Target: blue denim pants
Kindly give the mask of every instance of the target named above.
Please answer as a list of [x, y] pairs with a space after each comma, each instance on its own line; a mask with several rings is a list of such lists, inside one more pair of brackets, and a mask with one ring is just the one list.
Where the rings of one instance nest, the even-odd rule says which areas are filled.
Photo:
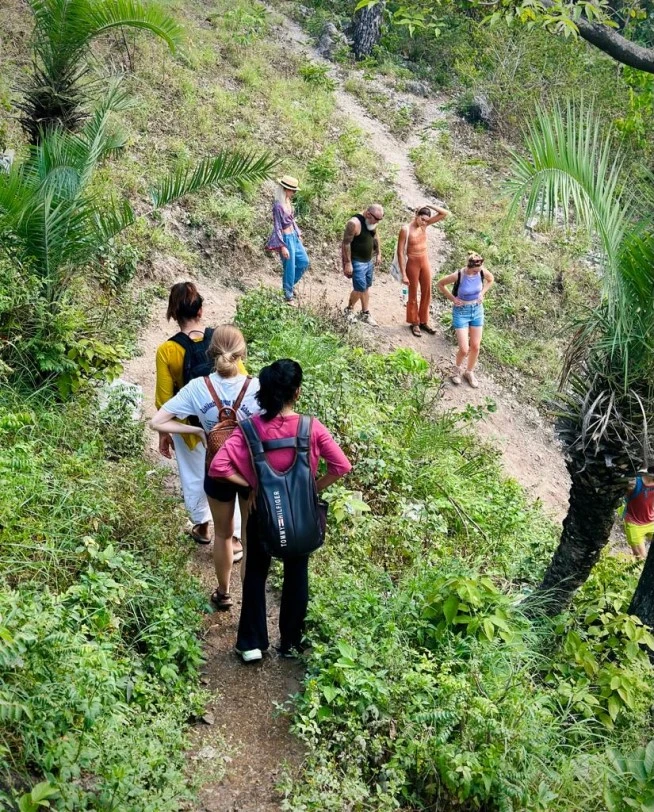
[[301, 279], [310, 264], [308, 256], [304, 247], [296, 233], [283, 234], [284, 243], [289, 253], [288, 260], [282, 257], [283, 273], [283, 289], [284, 295], [287, 300], [292, 299], [294, 294], [294, 287]]

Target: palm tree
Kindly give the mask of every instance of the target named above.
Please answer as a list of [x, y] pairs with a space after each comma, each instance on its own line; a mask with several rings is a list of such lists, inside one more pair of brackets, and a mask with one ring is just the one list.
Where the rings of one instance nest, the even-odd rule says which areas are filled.
[[527, 132], [527, 158], [514, 154], [511, 183], [513, 216], [526, 198], [526, 217], [545, 216], [551, 223], [561, 214], [568, 225], [571, 217], [596, 241], [602, 257], [601, 300], [598, 306], [579, 315], [565, 356], [556, 406], [557, 428], [563, 444], [571, 482], [568, 513], [563, 523], [560, 542], [531, 605], [553, 614], [564, 608], [589, 575], [609, 537], [616, 510], [624, 494], [628, 478], [648, 460], [654, 415], [654, 234], [651, 224], [651, 207], [635, 193], [635, 181], [609, 136], [603, 136], [591, 109], [569, 107], [565, 113], [559, 108], [548, 114], [540, 110]]
[[21, 121], [32, 143], [37, 143], [43, 131], [58, 125], [69, 130], [76, 130], [86, 117], [86, 105], [98, 88], [98, 80], [92, 80], [87, 57], [92, 42], [113, 29], [127, 27], [144, 29], [165, 41], [173, 52], [181, 41], [181, 27], [157, 5], [136, 0], [27, 0], [34, 19], [33, 42], [33, 71], [22, 87], [24, 97], [19, 106], [23, 114]]
[[[58, 319], [72, 296], [73, 281], [82, 276], [88, 277], [107, 242], [143, 217], [175, 200], [209, 186], [230, 187], [261, 181], [269, 177], [277, 162], [269, 157], [226, 151], [200, 162], [195, 168], [181, 169], [163, 178], [150, 192], [150, 207], [138, 215], [128, 200], [103, 199], [93, 190], [91, 181], [98, 163], [109, 154], [122, 146], [121, 138], [110, 135], [107, 127], [109, 111], [127, 105], [127, 95], [115, 85], [106, 99], [77, 135], [56, 127], [47, 133], [22, 164], [15, 163], [8, 174], [0, 173], [0, 246], [22, 284], [29, 284], [39, 293], [18, 320], [0, 324], [0, 338], [5, 340], [5, 353], [9, 355], [9, 364], [15, 363], [38, 380], [64, 370], [75, 334], [62, 334]], [[11, 335], [19, 335], [21, 340], [12, 342]]]

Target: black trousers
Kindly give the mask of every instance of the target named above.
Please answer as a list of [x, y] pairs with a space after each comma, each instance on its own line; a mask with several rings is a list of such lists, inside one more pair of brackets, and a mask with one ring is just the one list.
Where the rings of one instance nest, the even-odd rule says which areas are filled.
[[[236, 646], [239, 651], [247, 651], [256, 647], [265, 652], [269, 645], [266, 609], [266, 581], [272, 558], [263, 549], [255, 512], [248, 517], [246, 541], [247, 548], [245, 566], [245, 578], [243, 582], [243, 594]], [[309, 600], [309, 555], [283, 559], [284, 579], [279, 619], [280, 644], [283, 649], [299, 648], [302, 638]]]
[[[266, 607], [266, 582], [272, 558], [265, 551], [262, 545], [255, 513], [251, 513], [247, 523], [246, 546], [246, 564], [242, 598], [242, 605], [236, 647], [241, 651], [258, 648], [263, 651], [269, 647]], [[279, 621], [281, 648], [288, 649], [300, 646], [305, 624], [308, 601], [308, 570], [309, 556], [283, 559], [283, 583]]]

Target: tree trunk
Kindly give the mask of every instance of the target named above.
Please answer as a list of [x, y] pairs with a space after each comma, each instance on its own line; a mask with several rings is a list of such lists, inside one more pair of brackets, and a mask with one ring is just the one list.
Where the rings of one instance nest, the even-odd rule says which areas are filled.
[[[654, 630], [654, 543], [651, 543], [648, 555], [635, 592], [629, 608], [629, 614], [634, 614], [645, 624]], [[654, 653], [650, 652], [650, 658]]]
[[[618, 62], [648, 73], [654, 73], [654, 48], [648, 48], [628, 39], [614, 29], [604, 24], [593, 22], [582, 16], [575, 20], [580, 36], [588, 42], [609, 55]], [[542, 4], [546, 9], [550, 8], [555, 4], [550, 0], [541, 0]]]
[[357, 59], [362, 59], [370, 55], [374, 47], [379, 41], [381, 37], [381, 31], [385, 2], [382, 0], [373, 5], [367, 6], [359, 10], [355, 15], [353, 23], [353, 51]]
[[564, 520], [559, 544], [539, 587], [525, 602], [525, 608], [529, 613], [554, 615], [564, 610], [573, 598], [575, 592], [588, 578], [609, 538], [615, 517], [615, 512], [624, 493], [624, 479], [618, 472], [604, 466], [599, 461], [587, 462], [574, 458], [567, 462], [571, 477], [568, 514]]

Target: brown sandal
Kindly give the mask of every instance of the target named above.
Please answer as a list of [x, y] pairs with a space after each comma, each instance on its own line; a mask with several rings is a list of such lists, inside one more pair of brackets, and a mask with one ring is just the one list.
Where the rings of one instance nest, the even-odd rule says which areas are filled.
[[421, 324], [420, 323], [420, 328], [426, 332], [430, 335], [435, 335], [437, 331], [436, 330], [436, 329], [429, 324], [425, 323]]
[[233, 605], [233, 601], [229, 593], [222, 593], [218, 587], [212, 594], [210, 600], [219, 611], [229, 610]]
[[190, 532], [191, 537], [196, 543], [206, 545], [211, 544], [213, 538], [200, 535], [195, 529], [201, 525], [195, 524]]
[[411, 325], [411, 331], [414, 336], [418, 337], [422, 337], [422, 334], [419, 326], [417, 325]]

